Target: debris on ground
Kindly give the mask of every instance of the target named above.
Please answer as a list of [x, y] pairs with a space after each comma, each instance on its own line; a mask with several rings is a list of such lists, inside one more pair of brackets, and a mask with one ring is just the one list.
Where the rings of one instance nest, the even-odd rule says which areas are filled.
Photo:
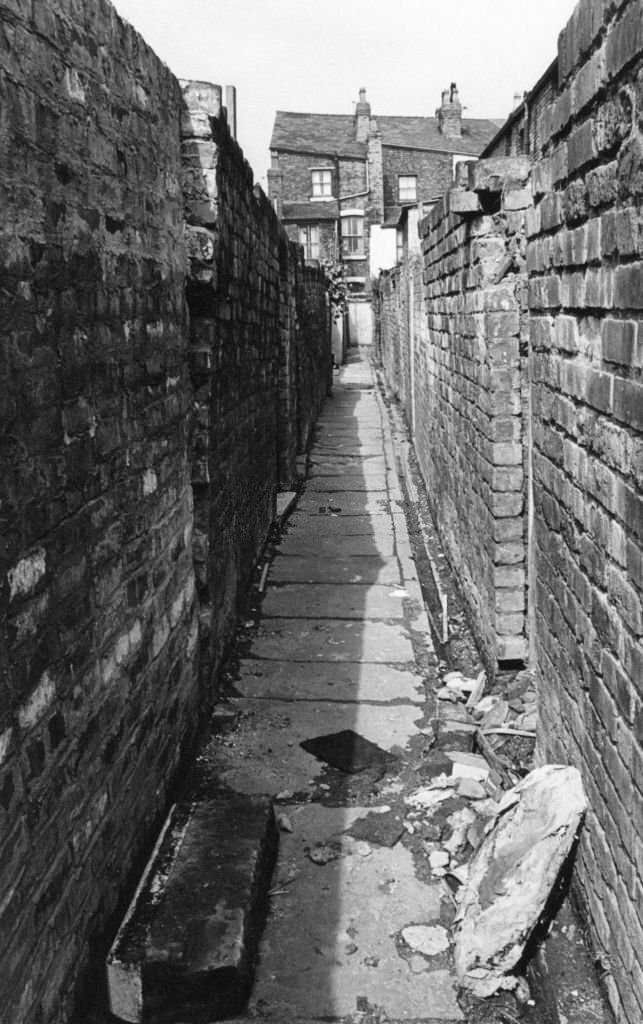
[[383, 771], [398, 759], [351, 729], [302, 741], [299, 746], [319, 760], [350, 774], [356, 774], [368, 768], [377, 768]]
[[406, 945], [411, 949], [426, 956], [434, 956], [447, 951], [449, 947], [449, 938], [447, 930], [439, 925], [409, 925], [402, 930], [401, 936]]
[[575, 768], [556, 765], [547, 765], [536, 769], [504, 796], [481, 844], [471, 860], [468, 878], [458, 893], [460, 907], [456, 918], [455, 965], [460, 985], [480, 997], [487, 997], [502, 989], [515, 989], [518, 980], [510, 973], [520, 960], [526, 944], [541, 915], [558, 877], [573, 847], [587, 805], [579, 772]]
[[365, 840], [374, 844], [390, 848], [396, 844], [404, 833], [404, 820], [400, 810], [387, 808], [383, 812], [379, 809], [373, 811], [363, 818], [358, 819], [346, 830], [348, 834], [359, 840]]

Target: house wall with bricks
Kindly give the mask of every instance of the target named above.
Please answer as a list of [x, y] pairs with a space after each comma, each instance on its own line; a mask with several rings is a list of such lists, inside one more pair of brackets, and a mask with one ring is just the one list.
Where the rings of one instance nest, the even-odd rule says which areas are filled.
[[251, 175], [220, 114], [210, 119], [206, 101], [218, 90], [204, 83], [183, 87], [105, 0], [83, 6], [69, 0], [24, 4], [0, 0], [3, 42], [0, 64], [1, 323], [0, 366], [0, 893], [0, 1017], [15, 1024], [64, 1024], [91, 956], [100, 954], [153, 840], [203, 708], [213, 702], [215, 672], [255, 558], [271, 525], [276, 484], [292, 479], [295, 452], [304, 444], [328, 382], [328, 320], [323, 277], [302, 265], [267, 200], [253, 190]]
[[[437, 207], [424, 231], [427, 343], [416, 350], [416, 445], [439, 526], [460, 576], [484, 647], [497, 625], [480, 614], [478, 599], [493, 607], [489, 554], [470, 530], [474, 510], [487, 536], [501, 543], [482, 500], [490, 474], [481, 455], [490, 430], [484, 423], [495, 396], [505, 392], [511, 411], [504, 438], [531, 491], [528, 567], [529, 638], [539, 695], [538, 760], [575, 764], [581, 771], [590, 804], [578, 852], [576, 881], [618, 1024], [637, 1024], [643, 1017], [643, 733], [643, 381], [643, 3], [612, 0], [581, 0], [559, 39], [558, 59], [468, 173], [467, 189], [449, 193], [450, 207]], [[404, 403], [408, 337], [400, 330], [394, 284], [403, 288], [408, 267], [380, 279], [379, 346], [386, 373]], [[529, 154], [532, 205], [518, 198], [518, 209], [508, 211], [503, 153]], [[507, 371], [486, 363], [504, 337], [514, 358]], [[520, 261], [499, 283], [492, 263], [503, 251]], [[479, 179], [495, 166], [500, 206], [489, 205], [493, 189]], [[525, 565], [525, 517], [514, 553], [522, 572]], [[472, 190], [487, 213], [466, 212]], [[491, 272], [476, 269], [475, 251], [483, 262], [485, 242]], [[508, 282], [512, 294], [497, 302]]]
[[532, 581], [535, 655], [539, 690], [539, 757], [574, 763], [581, 769], [590, 804], [579, 853], [579, 877], [586, 899], [594, 940], [606, 968], [610, 997], [618, 1021], [635, 1024], [643, 1018], [643, 657], [643, 498], [643, 312], [642, 213], [643, 191], [643, 3], [582, 1], [559, 38], [557, 98], [541, 114], [542, 151], [534, 169], [535, 210], [530, 224], [528, 248], [532, 401], [534, 523]]

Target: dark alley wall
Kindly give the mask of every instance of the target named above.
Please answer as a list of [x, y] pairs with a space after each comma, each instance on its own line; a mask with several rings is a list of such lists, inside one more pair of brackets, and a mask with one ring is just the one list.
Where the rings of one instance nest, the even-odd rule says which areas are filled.
[[[328, 384], [329, 332], [323, 277], [303, 268], [264, 197], [253, 191], [251, 173], [221, 116], [187, 115], [182, 88], [141, 39], [105, 2], [0, 0], [0, 463], [0, 962], [0, 1017], [12, 1024], [49, 1024], [68, 1020], [78, 979], [117, 905], [128, 874], [152, 841], [180, 760], [196, 731], [199, 708], [212, 703], [214, 674], [254, 562], [272, 522], [276, 485], [292, 480], [295, 454], [305, 442]], [[203, 226], [201, 241], [184, 224]]]
[[201, 614], [202, 678], [208, 682], [234, 627], [239, 598], [243, 594], [272, 523], [276, 486], [291, 486], [296, 474], [295, 455], [306, 448], [312, 425], [328, 391], [330, 367], [330, 330], [323, 271], [304, 266], [302, 250], [290, 244], [269, 200], [253, 183], [252, 171], [231, 137], [222, 113], [220, 88], [206, 83], [184, 83], [185, 115], [183, 121], [184, 190], [190, 270], [187, 293], [190, 312], [190, 356], [195, 397], [195, 430], [193, 440], [193, 476], [195, 507], [195, 554]]
[[643, 1018], [643, 732], [643, 504], [640, 493], [643, 480], [643, 265], [641, 261], [643, 182], [643, 5], [639, 2], [602, 4], [583, 0], [559, 39], [557, 100], [543, 113], [542, 136], [547, 142], [534, 170], [538, 185], [529, 243], [533, 435], [534, 555], [532, 579], [535, 651], [540, 699], [540, 759], [569, 761], [580, 767], [591, 804], [580, 849], [580, 875], [587, 896], [595, 941], [610, 968], [610, 995], [618, 1020], [634, 1024]]
[[195, 720], [196, 609], [191, 547], [192, 500], [187, 440], [190, 405], [184, 289], [184, 258], [179, 126], [180, 86], [142, 41], [106, 4], [57, 3], [2, 4], [0, 99], [1, 236], [2, 517], [0, 751], [0, 1005], [6, 1021], [62, 1020], [69, 1009], [72, 981], [86, 957], [88, 924], [104, 924], [139, 846], [165, 802], [166, 788]]
[[[417, 455], [437, 525], [459, 577], [477, 637], [492, 673], [498, 662], [526, 657], [526, 497], [524, 451], [527, 325], [524, 266], [526, 212], [531, 205], [528, 162], [519, 158], [472, 164], [471, 188], [452, 190], [421, 224], [422, 253], [379, 279], [379, 347], [387, 378], [399, 395], [414, 431]], [[483, 203], [495, 212], [483, 213]]]
[[[496, 543], [515, 552], [517, 570], [524, 572], [525, 496], [529, 496], [528, 618], [530, 650], [539, 692], [538, 758], [542, 761], [572, 763], [581, 770], [590, 805], [580, 844], [577, 878], [618, 1024], [637, 1024], [643, 1017], [643, 859], [643, 499], [643, 319], [643, 4], [638, 0], [581, 0], [559, 39], [558, 59], [476, 165], [423, 226], [425, 308], [414, 316], [416, 447], [437, 520], [484, 641], [497, 631], [499, 609], [489, 570]], [[395, 289], [407, 294], [413, 264], [400, 267], [380, 280], [379, 346], [386, 376], [409, 410], [409, 334], [396, 327]], [[529, 153], [530, 180], [517, 204], [502, 171], [502, 153]], [[478, 187], [495, 163], [500, 206], [492, 213], [491, 190]], [[510, 493], [495, 492], [494, 479], [515, 480], [515, 510]], [[490, 494], [506, 509], [499, 520], [490, 516], [484, 497]], [[510, 457], [508, 465], [495, 467], [486, 452], [499, 448]], [[491, 414], [499, 398], [503, 409], [495, 435]], [[508, 616], [523, 609], [502, 608]], [[500, 352], [507, 366], [494, 363]]]

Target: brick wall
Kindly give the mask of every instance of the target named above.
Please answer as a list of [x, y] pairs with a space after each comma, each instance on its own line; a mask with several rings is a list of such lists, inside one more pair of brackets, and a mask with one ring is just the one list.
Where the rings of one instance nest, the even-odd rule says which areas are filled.
[[398, 175], [417, 174], [417, 197], [427, 201], [444, 193], [452, 183], [453, 175], [453, 158], [451, 153], [431, 153], [383, 145], [383, 175], [384, 203], [386, 207], [399, 204], [398, 185]]
[[191, 544], [192, 500], [187, 443], [190, 401], [186, 354], [183, 227], [179, 138], [180, 89], [165, 67], [107, 3], [59, 3], [1, 3], [0, 111], [1, 226], [1, 473], [0, 674], [0, 1016], [9, 1023], [66, 1019], [75, 978], [86, 959], [89, 924], [100, 929], [114, 907], [119, 887], [165, 802], [167, 785], [195, 723], [196, 614]]
[[302, 266], [220, 117], [210, 121], [205, 106], [221, 91], [205, 83], [195, 85], [196, 109], [187, 111], [180, 85], [140, 38], [104, 0], [85, 6], [70, 0], [24, 4], [0, 0], [0, 194], [1, 313], [0, 377], [0, 901], [0, 1017], [12, 1024], [60, 1024], [67, 1019], [92, 946], [99, 949], [134, 871], [153, 839], [180, 762], [195, 733], [200, 705], [211, 703], [216, 688], [199, 688], [199, 623], [202, 681], [211, 682], [255, 558], [271, 525], [276, 484], [291, 479], [295, 452], [305, 443], [328, 383], [329, 336], [323, 277]]
[[[450, 210], [467, 211], [471, 186], [487, 210], [492, 189], [477, 178], [495, 167], [502, 179], [500, 154], [517, 149], [530, 153], [533, 208], [522, 210], [524, 193], [509, 202], [506, 186], [498, 213], [484, 217], [473, 211], [466, 222], [443, 209], [433, 214], [425, 240], [429, 344], [416, 346], [416, 445], [440, 527], [465, 587], [483, 643], [496, 629], [477, 603], [480, 597], [510, 618], [514, 603], [498, 608], [489, 570], [492, 542], [513, 555], [521, 580], [524, 569], [524, 523], [510, 515], [489, 518], [496, 498], [511, 507], [511, 491], [493, 496], [493, 480], [515, 481], [530, 473], [529, 602], [530, 652], [539, 690], [538, 758], [578, 765], [591, 803], [579, 850], [577, 879], [618, 1024], [638, 1024], [643, 1017], [643, 744], [643, 501], [643, 334], [642, 204], [643, 200], [643, 3], [639, 0], [581, 0], [559, 40], [558, 60], [534, 88], [521, 118], [512, 118], [470, 172], [469, 191], [449, 193]], [[393, 284], [405, 291], [409, 267], [382, 278], [379, 291], [381, 356], [388, 376], [408, 410], [406, 300], [395, 300]], [[527, 233], [526, 270], [497, 281], [493, 260], [522, 251]], [[510, 465], [494, 467], [484, 452], [488, 443], [510, 456]], [[494, 365], [494, 352], [506, 351], [507, 367]], [[524, 341], [529, 336], [529, 373], [525, 372]], [[500, 396], [507, 415], [493, 408]], [[524, 486], [514, 492], [517, 511]], [[477, 518], [478, 538], [470, 529]]]
[[304, 266], [301, 248], [291, 245], [268, 199], [253, 183], [252, 171], [230, 134], [221, 110], [220, 88], [206, 83], [184, 83], [185, 113], [183, 127], [184, 187], [191, 267], [188, 289], [192, 376], [195, 389], [197, 426], [193, 446], [196, 566], [201, 613], [201, 674], [208, 691], [234, 627], [241, 599], [272, 522], [277, 485], [290, 486], [295, 478], [295, 457], [307, 444], [310, 430], [329, 387], [330, 333], [323, 272]]
[[579, 855], [579, 875], [588, 904], [595, 941], [611, 968], [610, 996], [618, 1021], [636, 1024], [643, 1018], [643, 732], [642, 592], [643, 588], [643, 383], [643, 264], [641, 260], [641, 219], [643, 192], [643, 6], [639, 0], [623, 3], [582, 0], [559, 40], [558, 95], [541, 116], [543, 151], [534, 175], [538, 195], [529, 244], [532, 370], [534, 530], [533, 587], [536, 656], [540, 702], [539, 750], [541, 759], [569, 761], [580, 767], [591, 804]]
[[523, 449], [527, 330], [524, 264], [526, 214], [532, 202], [527, 185], [529, 169], [526, 160], [492, 160], [470, 165], [470, 188], [451, 190], [421, 224], [424, 292], [420, 290], [419, 258], [415, 257], [380, 279], [378, 344], [387, 377], [414, 426], [416, 452], [440, 533], [459, 578], [489, 670], [494, 672], [498, 662], [526, 657], [526, 492]]
[[[366, 190], [366, 166], [365, 159], [359, 160], [342, 157], [337, 158], [318, 154], [292, 153], [280, 151], [277, 160], [273, 159], [273, 173], [277, 169], [282, 176], [281, 183], [281, 197], [283, 201], [306, 201], [312, 197], [312, 186], [311, 169], [327, 168], [333, 172], [333, 196], [354, 194]], [[339, 167], [339, 193], [337, 182], [337, 171]]]

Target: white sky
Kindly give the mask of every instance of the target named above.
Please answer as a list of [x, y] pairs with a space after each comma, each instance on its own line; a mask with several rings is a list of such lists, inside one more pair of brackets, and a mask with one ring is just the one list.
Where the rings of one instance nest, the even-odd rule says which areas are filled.
[[135, 27], [178, 77], [200, 79], [238, 87], [238, 138], [263, 188], [269, 161], [268, 146], [276, 110], [351, 114], [360, 87], [366, 87], [373, 114], [434, 115], [442, 90], [455, 80], [468, 117], [504, 118], [511, 110], [514, 93], [529, 90], [556, 56], [558, 37], [578, 0], [268, 0], [112, 0], [120, 14]]

